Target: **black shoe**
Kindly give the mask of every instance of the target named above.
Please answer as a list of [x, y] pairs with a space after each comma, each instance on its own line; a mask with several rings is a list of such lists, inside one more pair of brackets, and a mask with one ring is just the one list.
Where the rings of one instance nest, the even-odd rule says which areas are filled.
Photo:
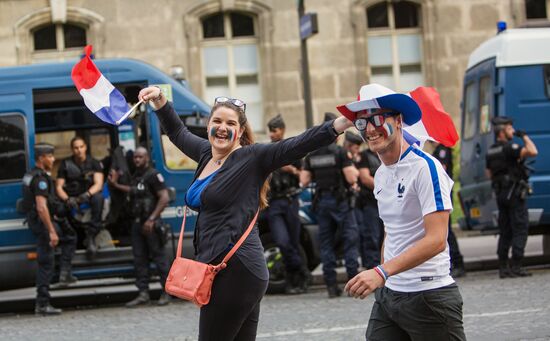
[[450, 273], [451, 277], [456, 278], [466, 276], [466, 272], [463, 266], [457, 266], [452, 268]]
[[508, 263], [508, 261], [499, 261], [499, 278], [503, 279], [506, 278], [514, 278], [517, 276], [511, 272]]
[[37, 304], [35, 306], [35, 314], [38, 315], [46, 316], [53, 315], [59, 315], [62, 313], [62, 309], [55, 308], [49, 303], [41, 305]]
[[168, 293], [164, 292], [163, 292], [160, 297], [157, 303], [158, 306], [164, 306], [170, 304], [172, 298], [171, 297]]
[[336, 285], [329, 285], [328, 287], [327, 285], [328, 296], [329, 298], [333, 298], [340, 297], [342, 294], [342, 290]]
[[308, 269], [302, 269], [299, 275], [299, 281], [298, 285], [302, 290], [304, 293], [308, 291], [309, 286], [312, 282], [312, 278], [311, 274]]
[[512, 260], [511, 263], [510, 269], [510, 273], [514, 275], [514, 277], [527, 277], [532, 276], [532, 274], [524, 269], [521, 265], [521, 261]]
[[77, 282], [77, 278], [76, 277], [72, 275], [70, 271], [62, 270], [60, 273], [58, 285], [58, 287], [66, 287]]
[[148, 292], [146, 291], [140, 291], [137, 297], [124, 305], [128, 308], [132, 308], [135, 307], [139, 305], [145, 305], [150, 303], [150, 297]]
[[293, 272], [288, 272], [287, 271], [285, 281], [286, 279], [285, 290], [285, 294], [293, 295], [300, 294], [303, 292], [300, 284], [301, 282], [301, 273], [298, 271], [291, 271]]

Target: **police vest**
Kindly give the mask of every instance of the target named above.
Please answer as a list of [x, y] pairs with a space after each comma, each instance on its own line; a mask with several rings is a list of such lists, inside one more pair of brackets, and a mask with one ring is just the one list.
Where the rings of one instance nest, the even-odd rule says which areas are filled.
[[316, 189], [321, 191], [328, 190], [333, 191], [340, 190], [344, 190], [345, 188], [344, 180], [342, 172], [342, 166], [338, 159], [340, 151], [339, 147], [335, 144], [331, 144], [330, 146], [324, 147], [309, 155], [309, 165], [313, 175], [313, 179], [316, 184]]
[[129, 194], [130, 210], [131, 215], [136, 218], [147, 219], [153, 211], [157, 203], [157, 199], [154, 189], [149, 182], [150, 177], [156, 174], [156, 171], [152, 168], [148, 168], [142, 175], [133, 175], [131, 183], [131, 189]]
[[23, 212], [27, 214], [32, 213], [36, 213], [36, 203], [35, 194], [32, 188], [34, 184], [35, 177], [39, 175], [43, 175], [46, 179], [48, 183], [48, 195], [47, 199], [48, 207], [50, 214], [53, 213], [53, 202], [55, 198], [54, 187], [53, 179], [43, 170], [39, 168], [35, 167], [30, 171], [26, 173], [22, 179], [23, 186], [22, 189], [23, 195], [22, 208]]
[[89, 189], [93, 184], [93, 171], [84, 172], [81, 167], [76, 164], [72, 158], [64, 159], [67, 175], [66, 181], [64, 185], [64, 189], [69, 196], [77, 196], [82, 193]]
[[486, 156], [486, 163], [487, 167], [491, 172], [493, 182], [513, 182], [521, 179], [522, 167], [519, 161], [509, 156], [506, 152], [506, 150], [509, 146], [509, 142], [498, 141], [488, 149]]
[[270, 198], [275, 199], [285, 197], [289, 195], [295, 194], [299, 186], [299, 181], [297, 176], [288, 172], [278, 169], [272, 173], [270, 184]]

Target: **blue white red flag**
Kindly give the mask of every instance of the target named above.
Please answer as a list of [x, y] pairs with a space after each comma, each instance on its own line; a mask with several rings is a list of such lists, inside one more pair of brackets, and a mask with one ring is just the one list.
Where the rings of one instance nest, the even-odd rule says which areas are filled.
[[433, 87], [419, 87], [407, 94], [416, 101], [422, 112], [421, 120], [410, 126], [405, 126], [404, 130], [419, 140], [421, 145], [427, 140], [435, 141], [449, 147], [453, 147], [459, 139], [457, 131], [451, 116], [445, 112], [438, 93]]
[[123, 95], [103, 76], [90, 57], [92, 50], [92, 46], [88, 44], [85, 48], [85, 56], [73, 67], [71, 75], [74, 83], [77, 89], [83, 98], [86, 107], [100, 119], [108, 124], [118, 125], [132, 113]]

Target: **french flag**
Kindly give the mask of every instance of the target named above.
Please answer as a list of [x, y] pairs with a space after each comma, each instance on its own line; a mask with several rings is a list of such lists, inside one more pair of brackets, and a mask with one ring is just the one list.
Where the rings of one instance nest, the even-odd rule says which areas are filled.
[[118, 125], [132, 113], [123, 95], [103, 76], [90, 57], [92, 50], [92, 45], [87, 45], [84, 50], [86, 55], [73, 67], [71, 75], [74, 83], [77, 89], [83, 98], [86, 107], [100, 119], [105, 122], [114, 125]]
[[419, 87], [407, 94], [416, 101], [422, 112], [421, 120], [412, 125], [404, 127], [404, 131], [408, 133], [418, 140], [420, 146], [427, 140], [435, 141], [449, 147], [453, 147], [459, 139], [457, 131], [453, 121], [450, 115], [446, 113], [441, 102], [439, 94], [433, 87]]

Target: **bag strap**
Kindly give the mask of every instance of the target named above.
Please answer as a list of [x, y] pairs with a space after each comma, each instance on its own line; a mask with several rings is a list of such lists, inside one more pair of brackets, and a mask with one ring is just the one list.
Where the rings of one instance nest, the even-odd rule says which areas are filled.
[[[221, 269], [225, 268], [226, 264], [229, 260], [242, 244], [248, 236], [252, 230], [259, 214], [259, 209], [258, 209], [253, 219], [247, 229], [238, 241], [226, 255], [223, 259], [221, 263], [214, 267], [218, 268], [216, 269]], [[187, 213], [187, 206], [184, 212], [184, 218], [182, 222], [178, 244], [176, 257], [181, 257], [182, 245], [182, 238], [183, 236]]]

